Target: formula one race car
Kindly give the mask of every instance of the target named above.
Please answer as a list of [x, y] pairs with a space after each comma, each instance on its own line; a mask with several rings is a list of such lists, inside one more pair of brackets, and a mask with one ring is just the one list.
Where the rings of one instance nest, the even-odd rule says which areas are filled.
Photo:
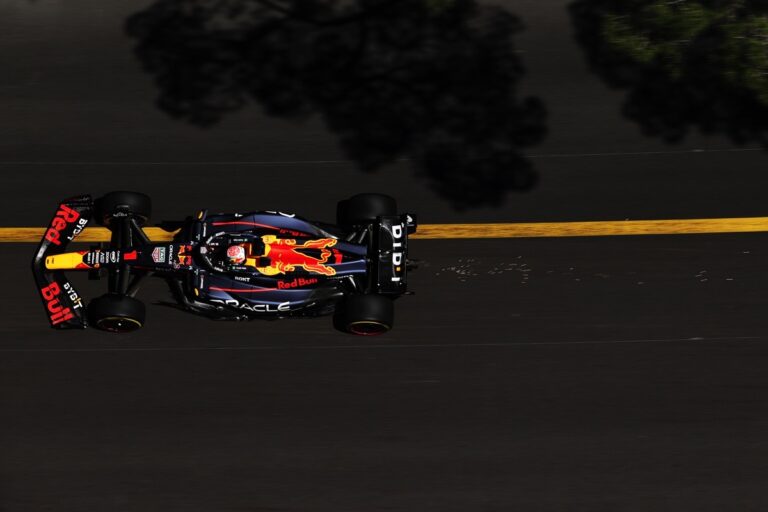
[[[145, 306], [135, 296], [144, 277], [153, 276], [166, 280], [178, 308], [214, 319], [240, 320], [334, 314], [334, 324], [339, 330], [360, 335], [376, 335], [390, 330], [393, 324], [393, 300], [407, 293], [408, 235], [416, 231], [416, 222], [411, 214], [398, 214], [395, 200], [382, 194], [359, 194], [337, 204], [337, 226], [311, 222], [291, 214], [269, 211], [213, 215], [204, 210], [183, 223], [171, 242], [152, 242], [142, 228], [150, 217], [151, 201], [145, 194], [119, 191], [110, 193], [94, 201], [90, 196], [70, 198], [60, 204], [33, 258], [33, 273], [52, 327], [60, 329], [93, 327], [112, 332], [131, 332], [145, 325]], [[86, 306], [63, 271], [88, 271], [90, 278], [108, 277], [108, 293], [90, 301]], [[92, 218], [111, 230], [111, 241], [83, 251], [65, 252], [66, 248], [83, 230]]]

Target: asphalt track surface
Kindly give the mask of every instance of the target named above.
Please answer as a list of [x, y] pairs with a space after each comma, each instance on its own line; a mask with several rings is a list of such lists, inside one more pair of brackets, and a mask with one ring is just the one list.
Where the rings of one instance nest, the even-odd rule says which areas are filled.
[[[410, 251], [423, 262], [410, 281], [416, 295], [398, 300], [395, 330], [374, 340], [352, 338], [333, 332], [327, 319], [238, 324], [212, 322], [157, 305], [149, 307], [146, 329], [126, 337], [48, 330], [28, 269], [32, 244], [0, 245], [0, 312], [0, 511], [110, 511], [534, 511], [766, 510], [768, 471], [768, 318], [765, 313], [767, 233], [709, 235], [473, 240], [414, 240]], [[155, 221], [180, 219], [203, 206], [222, 211], [279, 208], [330, 221], [336, 200], [364, 189], [388, 192], [427, 223], [707, 218], [765, 216], [766, 155], [716, 139], [694, 138], [674, 147], [644, 138], [619, 113], [620, 96], [590, 75], [571, 37], [563, 2], [508, 2], [530, 27], [519, 39], [529, 71], [524, 86], [548, 100], [550, 137], [534, 150], [541, 186], [495, 210], [454, 212], [400, 164], [374, 175], [360, 173], [338, 153], [333, 137], [314, 121], [298, 125], [263, 117], [255, 108], [212, 130], [202, 131], [169, 119], [152, 107], [153, 85], [133, 60], [120, 23], [143, 2], [12, 2], [0, 6], [0, 61], [6, 71], [0, 81], [0, 169], [4, 183], [0, 215], [2, 226], [42, 226], [63, 196], [125, 188], [145, 191], [155, 199]], [[167, 298], [161, 283], [150, 283], [141, 295], [149, 303]], [[99, 283], [76, 282], [85, 297], [100, 293]]]

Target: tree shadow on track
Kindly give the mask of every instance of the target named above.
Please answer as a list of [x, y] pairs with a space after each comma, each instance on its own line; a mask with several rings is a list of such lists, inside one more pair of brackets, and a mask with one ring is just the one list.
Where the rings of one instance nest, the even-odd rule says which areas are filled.
[[501, 8], [480, 7], [474, 0], [182, 0], [160, 0], [127, 19], [126, 32], [137, 41], [135, 52], [160, 89], [158, 106], [172, 116], [200, 126], [210, 126], [255, 99], [269, 115], [298, 120], [319, 113], [330, 130], [336, 134], [345, 153], [364, 171], [373, 171], [404, 157], [412, 161], [418, 176], [427, 179], [434, 190], [458, 209], [501, 204], [509, 191], [530, 189], [536, 183], [536, 174], [520, 150], [538, 143], [545, 135], [545, 110], [538, 98], [518, 98], [517, 83], [525, 73], [512, 39], [522, 28], [519, 19]]
[[623, 109], [625, 115], [639, 124], [645, 134], [673, 143], [681, 141], [694, 128], [704, 133], [725, 134], [738, 144], [758, 142], [765, 145], [768, 128], [768, 1], [757, 0], [579, 0], [569, 6], [577, 38], [585, 51], [592, 70], [611, 86], [628, 90]]

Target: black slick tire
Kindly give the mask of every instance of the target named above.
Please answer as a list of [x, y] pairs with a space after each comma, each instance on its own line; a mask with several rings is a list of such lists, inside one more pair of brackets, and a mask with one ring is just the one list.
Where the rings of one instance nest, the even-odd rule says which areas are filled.
[[354, 196], [337, 204], [337, 225], [347, 228], [357, 225], [368, 224], [375, 221], [378, 216], [397, 215], [397, 205], [395, 199], [387, 195], [375, 193], [363, 193]]
[[351, 334], [366, 336], [379, 335], [388, 332], [393, 327], [394, 313], [394, 305], [392, 299], [383, 295], [373, 294], [355, 294], [346, 297], [337, 310], [334, 322], [338, 329]]
[[142, 327], [145, 321], [145, 305], [140, 301], [131, 297], [114, 294], [106, 294], [90, 301], [87, 310], [88, 324], [99, 330], [116, 333], [126, 333], [134, 331]]
[[151, 201], [150, 197], [142, 193], [126, 191], [113, 191], [96, 200], [96, 219], [101, 225], [109, 226], [111, 222], [115, 217], [129, 215], [136, 219], [137, 223], [142, 227], [151, 216]]

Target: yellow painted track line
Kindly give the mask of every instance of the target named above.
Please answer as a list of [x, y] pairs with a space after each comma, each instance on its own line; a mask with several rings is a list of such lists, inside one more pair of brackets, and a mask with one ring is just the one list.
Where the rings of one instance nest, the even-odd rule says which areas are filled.
[[[420, 224], [417, 233], [410, 237], [416, 239], [452, 239], [497, 238], [560, 237], [635, 235], [665, 235], [754, 232], [768, 232], [768, 217], [741, 218], [613, 221], [538, 223], [486, 223], [464, 224]], [[35, 227], [0, 227], [0, 242], [38, 242], [44, 234], [45, 228]], [[110, 240], [110, 233], [106, 228], [93, 227], [85, 229], [77, 239], [78, 242], [101, 242]], [[172, 239], [174, 233], [158, 228], [149, 227], [144, 229], [153, 241], [167, 241]]]
[[768, 217], [744, 218], [657, 220], [568, 222], [546, 223], [504, 223], [482, 224], [433, 224], [419, 225], [417, 233], [411, 238], [441, 239], [466, 238], [506, 238], [551, 237], [607, 236], [628, 235], [667, 235], [721, 233], [754, 232], [768, 231]]

